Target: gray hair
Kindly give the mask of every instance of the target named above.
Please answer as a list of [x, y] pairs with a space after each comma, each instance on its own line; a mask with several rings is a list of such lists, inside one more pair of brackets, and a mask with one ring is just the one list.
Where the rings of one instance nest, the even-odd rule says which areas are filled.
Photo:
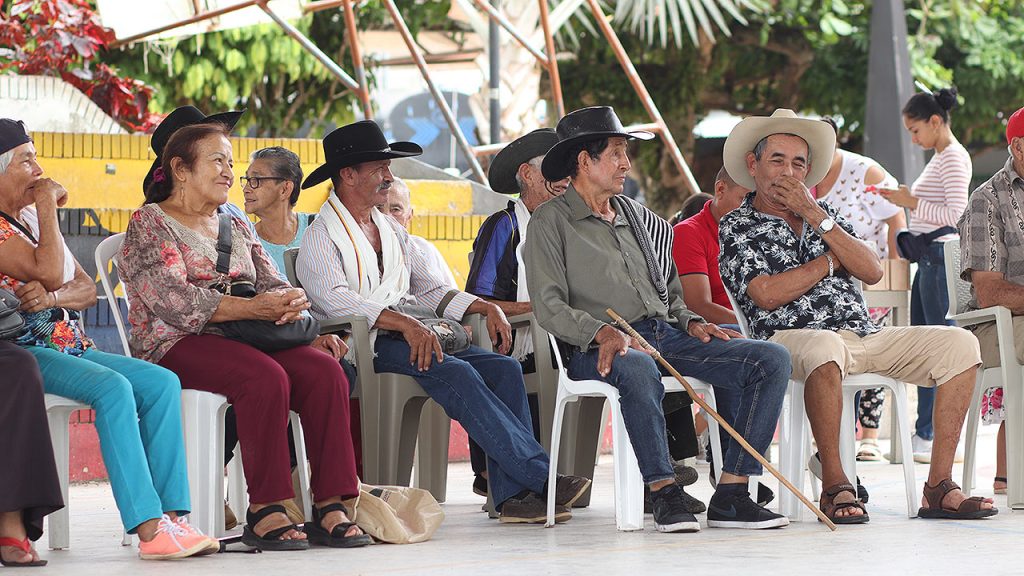
[[790, 133], [773, 133], [775, 134], [770, 134], [759, 140], [753, 149], [753, 153], [755, 157], [755, 160], [760, 161], [766, 149], [767, 141], [770, 136], [779, 135], [793, 136], [805, 141], [805, 144], [808, 148], [808, 156], [810, 156], [810, 152], [809, 145], [804, 138], [798, 135]]
[[12, 149], [0, 155], [0, 174], [4, 174], [12, 162], [14, 153], [14, 149]]
[[[520, 175], [517, 168], [515, 175], [515, 179], [519, 194], [522, 194], [526, 189], [527, 185]], [[541, 165], [545, 156], [541, 155], [530, 159], [526, 163], [538, 170], [541, 170]]]
[[274, 146], [255, 151], [249, 160], [253, 161], [262, 159], [270, 161], [274, 176], [284, 178], [293, 183], [293, 189], [289, 198], [289, 202], [293, 207], [297, 202], [301, 189], [301, 184], [303, 176], [299, 158], [294, 152], [282, 147]]

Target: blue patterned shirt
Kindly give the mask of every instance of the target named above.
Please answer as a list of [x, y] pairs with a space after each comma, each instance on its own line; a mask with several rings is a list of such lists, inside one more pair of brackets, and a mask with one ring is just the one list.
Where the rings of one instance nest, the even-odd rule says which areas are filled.
[[[845, 271], [824, 278], [800, 297], [771, 311], [759, 308], [748, 295], [749, 284], [757, 277], [775, 275], [805, 264], [827, 253], [829, 247], [817, 232], [805, 222], [801, 234], [797, 235], [784, 219], [760, 212], [752, 206], [757, 191], [748, 194], [741, 206], [721, 219], [719, 233], [721, 248], [719, 264], [723, 282], [747, 318], [752, 338], [768, 339], [778, 330], [792, 329], [849, 330], [863, 337], [881, 329], [872, 322], [856, 280]], [[834, 221], [851, 235], [856, 236], [851, 225], [829, 203], [817, 202]]]

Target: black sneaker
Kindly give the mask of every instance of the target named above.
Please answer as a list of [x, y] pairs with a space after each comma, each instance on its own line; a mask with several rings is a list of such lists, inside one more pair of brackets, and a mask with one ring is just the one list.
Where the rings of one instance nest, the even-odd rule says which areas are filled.
[[752, 501], [747, 492], [737, 495], [724, 495], [716, 494], [709, 504], [707, 517], [708, 527], [721, 528], [763, 529], [783, 527], [788, 525], [789, 521], [787, 517], [770, 511]]
[[556, 505], [561, 505], [570, 507], [583, 496], [592, 483], [590, 479], [581, 476], [563, 475], [558, 475], [556, 481], [555, 496]]
[[488, 480], [482, 476], [476, 475], [473, 482], [472, 487], [472, 491], [476, 494], [483, 497], [488, 497]]
[[[763, 507], [771, 503], [775, 497], [774, 491], [763, 483], [758, 482], [757, 497], [756, 504]], [[709, 482], [713, 488], [717, 488], [717, 483], [714, 470], [714, 464], [709, 455], [710, 472], [709, 470]]]
[[675, 475], [675, 480], [677, 484], [684, 487], [694, 484], [698, 479], [698, 473], [695, 468], [681, 463], [675, 463], [673, 467]]
[[[502, 505], [499, 517], [501, 523], [545, 523], [547, 518], [547, 501], [535, 492], [525, 491], [505, 501]], [[570, 510], [567, 506], [555, 504], [555, 523], [567, 522], [572, 516]]]
[[651, 493], [653, 512], [656, 529], [660, 532], [696, 532], [700, 531], [700, 525], [695, 516], [685, 508], [682, 497], [683, 491], [677, 484], [673, 483]]
[[[684, 508], [689, 512], [693, 514], [700, 514], [706, 512], [706, 506], [702, 501], [689, 494], [680, 487], [681, 496]], [[653, 503], [649, 486], [645, 484], [644, 489], [644, 514], [653, 514]]]

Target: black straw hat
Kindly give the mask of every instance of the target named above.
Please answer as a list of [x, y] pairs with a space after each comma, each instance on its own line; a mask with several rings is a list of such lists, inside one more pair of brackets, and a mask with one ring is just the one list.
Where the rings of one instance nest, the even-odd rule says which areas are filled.
[[171, 136], [179, 129], [187, 126], [200, 124], [219, 123], [223, 124], [232, 130], [245, 110], [216, 113], [208, 116], [192, 105], [186, 105], [176, 109], [166, 116], [154, 131], [151, 137], [151, 146], [157, 157], [148, 172], [143, 183], [143, 192], [147, 190], [152, 182], [153, 175], [162, 162], [162, 153]]
[[559, 140], [547, 153], [542, 164], [542, 172], [547, 181], [557, 181], [569, 177], [568, 164], [568, 151], [575, 145], [594, 140], [615, 137], [646, 140], [654, 139], [654, 134], [646, 131], [626, 131], [612, 108], [608, 106], [596, 106], [576, 110], [563, 117], [558, 123], [556, 129]]
[[363, 120], [335, 129], [324, 137], [323, 146], [326, 161], [309, 175], [302, 184], [301, 188], [306, 189], [327, 180], [340, 169], [362, 163], [381, 160], [417, 156], [423, 153], [421, 146], [412, 142], [403, 141], [388, 143], [378, 124], [371, 120]]
[[511, 142], [496, 155], [491, 163], [488, 174], [488, 181], [492, 190], [504, 194], [515, 194], [520, 192], [516, 177], [519, 167], [523, 164], [539, 156], [544, 156], [552, 146], [558, 142], [558, 137], [554, 129], [542, 128], [533, 131]]

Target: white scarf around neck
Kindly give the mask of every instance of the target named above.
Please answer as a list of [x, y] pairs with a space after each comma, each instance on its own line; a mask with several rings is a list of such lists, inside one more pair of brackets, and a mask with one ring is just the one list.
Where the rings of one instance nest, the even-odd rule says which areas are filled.
[[[332, 192], [322, 207], [318, 216], [325, 224], [329, 236], [342, 254], [342, 265], [349, 288], [364, 298], [386, 307], [395, 305], [408, 295], [410, 287], [410, 276], [399, 237], [384, 215], [375, 209], [371, 209], [371, 216], [379, 231], [383, 261], [383, 276], [379, 272], [379, 262], [377, 254], [370, 242], [354, 218], [341, 201]], [[370, 333], [371, 341], [375, 340], [376, 330]]]

